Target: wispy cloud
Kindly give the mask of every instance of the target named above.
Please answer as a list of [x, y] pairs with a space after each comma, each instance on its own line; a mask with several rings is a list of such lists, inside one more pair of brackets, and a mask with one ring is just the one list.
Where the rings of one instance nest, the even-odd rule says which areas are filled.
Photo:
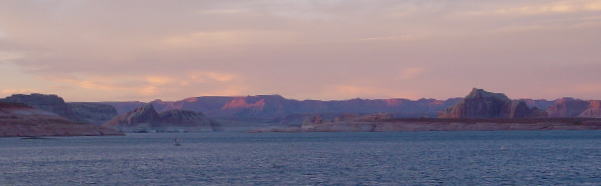
[[601, 11], [601, 1], [597, 0], [571, 0], [567, 1], [563, 0], [564, 1], [556, 1], [540, 3], [524, 4], [524, 5], [509, 7], [500, 8], [488, 11], [478, 11], [470, 12], [470, 14], [477, 15], [513, 15], [517, 16], [522, 15], [529, 15], [552, 14], [574, 13], [577, 12], [586, 12]]
[[7, 51], [1, 51], [0, 49], [0, 62], [9, 62], [20, 59], [26, 56], [21, 52]]
[[425, 37], [423, 34], [418, 36], [419, 35], [415, 35], [403, 34], [404, 35], [399, 35], [383, 36], [365, 37], [367, 38], [358, 39], [361, 41], [373, 41], [377, 42], [382, 41], [408, 41], [417, 40], [425, 38]]
[[35, 93], [39, 91], [40, 90], [30, 89], [1, 89], [0, 91], [0, 95], [6, 96], [14, 94], [24, 94]]
[[232, 8], [228, 9], [208, 9], [198, 10], [197, 12], [198, 14], [217, 15], [233, 15], [238, 14], [249, 13], [249, 10], [247, 9], [237, 9]]
[[414, 79], [422, 75], [425, 71], [425, 69], [424, 68], [416, 67], [409, 67], [411, 68], [406, 68], [402, 70], [401, 70], [400, 74], [400, 78], [404, 80], [409, 80]]
[[223, 45], [229, 45], [242, 44], [248, 42], [249, 37], [248, 37], [247, 33], [234, 31], [226, 31], [222, 32], [198, 32], [187, 34], [182, 35], [170, 36], [163, 40], [165, 44], [169, 46], [180, 47], [184, 47], [205, 46], [207, 47]]
[[175, 80], [173, 78], [165, 76], [148, 76], [147, 75], [146, 80], [149, 84], [156, 85], [162, 85], [170, 83], [171, 83]]
[[180, 48], [183, 47], [192, 48], [236, 47], [234, 46], [249, 45], [273, 44], [291, 42], [295, 40], [297, 35], [291, 32], [267, 31], [263, 30], [232, 30], [228, 31], [200, 32], [195, 32], [186, 34], [174, 35], [165, 37], [160, 44], [164, 46]]
[[236, 87], [242, 87], [240, 82], [234, 81], [240, 79], [236, 75], [220, 72], [195, 72], [185, 73], [186, 72], [176, 75], [171, 74], [155, 75], [131, 75], [109, 76], [91, 76], [87, 75], [71, 76], [47, 76], [46, 80], [79, 89], [105, 94], [111, 94], [123, 92], [139, 94], [147, 100], [153, 99], [157, 96], [169, 99], [178, 99], [190, 96], [199, 96], [207, 94], [213, 95], [217, 92], [232, 94], [241, 93], [241, 89], [236, 89]]

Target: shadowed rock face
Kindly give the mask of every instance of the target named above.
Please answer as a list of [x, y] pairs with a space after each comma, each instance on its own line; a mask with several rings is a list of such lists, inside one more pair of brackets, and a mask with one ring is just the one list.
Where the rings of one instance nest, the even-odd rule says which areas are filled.
[[555, 103], [553, 102], [555, 101], [551, 101], [543, 99], [520, 99], [520, 101], [524, 101], [528, 106], [528, 107], [533, 108], [537, 108], [542, 110], [546, 110]]
[[183, 110], [171, 110], [159, 113], [161, 127], [169, 127], [173, 126], [180, 127], [200, 127], [208, 129], [212, 131], [220, 131], [221, 129], [218, 123], [206, 117], [204, 114], [191, 111]]
[[116, 110], [118, 115], [124, 114], [129, 112], [135, 109], [145, 105], [147, 103], [135, 101], [131, 101], [129, 102], [98, 102], [101, 104], [109, 105], [113, 106]]
[[117, 115], [115, 108], [109, 105], [96, 103], [67, 103], [60, 97], [56, 95], [34, 94], [27, 95], [23, 94], [15, 94], [0, 101], [7, 102], [20, 103], [28, 105], [35, 108], [54, 113], [58, 115], [74, 121], [95, 124], [99, 125], [109, 120]]
[[523, 101], [514, 101], [509, 98], [505, 94], [488, 92], [481, 89], [473, 89], [468, 96], [467, 96], [460, 102], [452, 107], [448, 108], [445, 112], [441, 114], [440, 118], [516, 118], [539, 117], [545, 117], [546, 115], [544, 112], [537, 109], [532, 109]]
[[123, 135], [123, 134], [115, 130], [88, 124], [76, 123], [60, 116], [54, 113], [38, 109], [19, 103], [12, 103], [0, 102], [0, 137], [34, 136], [60, 136], [101, 135]]
[[135, 127], [142, 125], [149, 127], [153, 127], [160, 119], [159, 115], [151, 104], [146, 105], [138, 108], [123, 115], [118, 116], [107, 122], [104, 126], [120, 128]]
[[543, 118], [547, 117], [547, 113], [543, 110], [539, 109], [536, 107], [531, 108], [523, 101], [518, 101], [512, 100], [510, 106], [505, 108], [507, 109], [503, 112], [502, 118]]
[[563, 118], [568, 117], [576, 117], [583, 113], [588, 107], [589, 106], [589, 102], [582, 100], [571, 98], [560, 98], [562, 99], [555, 100], [555, 102], [552, 106], [547, 109], [547, 113], [549, 114], [549, 117], [559, 117]]
[[67, 103], [71, 108], [73, 112], [76, 116], [78, 121], [80, 121], [93, 124], [100, 125], [110, 120], [118, 115], [116, 109], [112, 106], [104, 104], [92, 103], [85, 103], [81, 102], [81, 103], [76, 102], [74, 103]]
[[594, 118], [601, 118], [601, 102], [600, 100], [596, 100], [594, 101], [590, 101], [588, 106], [587, 109], [582, 112], [579, 116], [579, 117]]
[[76, 116], [72, 110], [65, 102], [62, 98], [55, 95], [33, 94], [28, 95], [22, 94], [17, 94], [4, 98], [3, 100], [5, 102], [20, 103], [28, 105], [32, 107], [50, 112], [55, 113], [63, 117], [74, 120], [78, 120]]
[[178, 130], [191, 131], [216, 131], [220, 130], [219, 124], [214, 121], [207, 118], [201, 113], [183, 110], [171, 110], [159, 113], [157, 113], [152, 104], [147, 104], [132, 111], [116, 117], [110, 121], [104, 124], [104, 126], [115, 128], [125, 131], [145, 131], [149, 130], [166, 131], [174, 131]]

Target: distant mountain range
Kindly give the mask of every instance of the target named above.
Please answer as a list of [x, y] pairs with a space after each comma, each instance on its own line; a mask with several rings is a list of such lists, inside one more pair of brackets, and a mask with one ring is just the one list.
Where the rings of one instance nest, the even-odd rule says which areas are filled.
[[[2, 99], [6, 102], [24, 103], [33, 107], [52, 112], [75, 121], [97, 124], [102, 124], [118, 115], [127, 113], [146, 104], [152, 104], [158, 113], [170, 110], [186, 110], [201, 113], [210, 118], [246, 121], [250, 120], [262, 122], [276, 122], [280, 120], [292, 120], [296, 117], [301, 117], [314, 114], [327, 114], [331, 115], [346, 114], [388, 113], [397, 118], [417, 118], [421, 117], [434, 118], [448, 114], [448, 109], [455, 105], [468, 103], [475, 104], [473, 98], [476, 93], [482, 96], [497, 94], [492, 97], [501, 97], [497, 104], [503, 104], [508, 108], [498, 108], [518, 115], [529, 109], [536, 109], [540, 118], [545, 110], [547, 117], [601, 117], [601, 101], [595, 100], [583, 100], [572, 98], [562, 98], [552, 101], [540, 99], [526, 99], [512, 100], [503, 94], [492, 93], [479, 89], [474, 89], [469, 95], [463, 98], [451, 98], [446, 100], [428, 99], [411, 100], [407, 99], [358, 99], [328, 101], [314, 100], [302, 100], [288, 99], [278, 95], [234, 96], [211, 96], [193, 97], [175, 101], [167, 101], [157, 100], [149, 102], [132, 101], [116, 102], [66, 102], [58, 96], [54, 95], [33, 94], [29, 95], [18, 94]], [[470, 112], [488, 112], [486, 107], [478, 107]], [[501, 117], [502, 116], [493, 114], [475, 117]], [[489, 102], [492, 100], [475, 100], [475, 102]], [[461, 117], [474, 117], [468, 114]], [[509, 118], [517, 116], [504, 115]]]
[[[480, 89], [475, 89], [463, 98], [453, 98], [445, 100], [427, 99], [412, 100], [406, 99], [358, 99], [327, 101], [315, 100], [300, 100], [288, 99], [278, 95], [239, 96], [240, 97], [214, 96], [194, 97], [176, 101], [165, 101], [157, 100], [150, 102], [159, 112], [169, 110], [180, 109], [201, 112], [212, 118], [267, 121], [289, 120], [293, 118], [314, 114], [327, 114], [331, 115], [342, 114], [355, 114], [388, 113], [397, 118], [415, 118], [422, 117], [431, 118], [443, 116], [451, 107], [469, 102], [473, 105], [477, 102], [485, 103], [491, 101], [486, 99], [478, 100], [470, 99], [477, 95], [499, 97], [498, 106], [502, 104], [507, 108], [491, 108], [504, 110], [505, 115], [500, 113], [488, 115], [464, 115], [460, 117], [470, 117], [481, 118], [491, 117], [496, 118], [500, 117], [511, 118], [534, 117], [601, 117], [601, 101], [591, 100], [583, 100], [572, 98], [563, 98], [551, 101], [540, 99], [524, 99], [512, 100], [503, 94], [490, 92]], [[121, 113], [126, 112], [146, 104], [142, 102], [101, 102], [105, 104], [112, 105]], [[486, 107], [476, 107], [471, 111], [480, 112], [488, 112]]]
[[[174, 126], [202, 126], [206, 128], [212, 124], [211, 120], [281, 124], [299, 124], [317, 115], [323, 118], [336, 118], [350, 114], [355, 115], [367, 115], [377, 113], [385, 113], [392, 118], [536, 118], [601, 118], [601, 100], [583, 100], [572, 98], [563, 98], [551, 101], [539, 99], [522, 99], [514, 100], [501, 93], [494, 93], [479, 89], [473, 89], [465, 98], [453, 98], [445, 100], [427, 99], [412, 100], [406, 99], [358, 99], [328, 101], [314, 100], [302, 100], [288, 99], [278, 95], [234, 96], [213, 96], [193, 97], [175, 101], [167, 101], [157, 100], [146, 103], [137, 101], [121, 102], [66, 102], [60, 97], [56, 95], [32, 94], [28, 95], [20, 94], [13, 95], [0, 100], [0, 102], [19, 103], [27, 105], [35, 109], [46, 111], [75, 122], [116, 127], [118, 125], [131, 125], [131, 115], [141, 120], [150, 119], [152, 124], [165, 129], [170, 122]], [[144, 111], [148, 106], [152, 107], [152, 114], [141, 114], [136, 112]], [[142, 118], [146, 116], [157, 116], [157, 118]]]
[[[271, 121], [280, 119], [291, 115], [325, 113], [389, 113], [396, 117], [436, 117], [438, 113], [451, 106], [459, 102], [462, 98], [455, 98], [446, 100], [424, 99], [417, 100], [401, 99], [357, 99], [333, 101], [307, 100], [300, 100], [288, 99], [278, 95], [259, 95], [255, 96], [232, 97], [220, 96], [214, 96], [194, 97], [176, 101], [165, 101], [157, 100], [150, 102], [159, 112], [173, 109], [189, 110], [203, 113], [210, 117], [215, 118], [241, 120]], [[141, 102], [101, 102], [113, 106], [122, 113], [145, 104]]]

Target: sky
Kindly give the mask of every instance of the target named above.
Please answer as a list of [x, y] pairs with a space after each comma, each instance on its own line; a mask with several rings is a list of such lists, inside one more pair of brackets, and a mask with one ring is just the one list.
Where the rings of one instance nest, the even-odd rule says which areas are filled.
[[505, 93], [512, 98], [540, 98], [551, 99], [568, 96], [586, 99], [601, 99], [601, 0], [306, 0], [230, 0], [226, 1], [190, 0], [108, 0], [96, 1], [62, 0], [1, 0], [0, 8], [0, 96], [34, 92], [60, 95], [68, 101], [84, 101], [177, 100], [189, 97], [210, 95], [239, 96], [263, 94], [279, 94], [289, 98], [302, 99], [397, 98], [419, 99], [423, 97], [440, 99], [464, 96], [474, 87]]

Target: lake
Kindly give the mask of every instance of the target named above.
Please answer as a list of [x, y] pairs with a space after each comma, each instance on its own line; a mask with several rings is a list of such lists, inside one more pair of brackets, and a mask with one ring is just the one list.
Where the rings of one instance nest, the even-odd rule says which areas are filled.
[[[78, 185], [87, 184], [110, 185], [552, 185], [562, 184], [571, 185], [601, 185], [601, 131], [472, 131], [468, 132], [329, 133], [244, 133], [240, 132], [198, 133], [130, 134], [126, 136], [102, 137], [54, 137], [43, 139], [0, 138], [0, 185]], [[179, 138], [181, 146], [174, 146], [174, 138]]]

